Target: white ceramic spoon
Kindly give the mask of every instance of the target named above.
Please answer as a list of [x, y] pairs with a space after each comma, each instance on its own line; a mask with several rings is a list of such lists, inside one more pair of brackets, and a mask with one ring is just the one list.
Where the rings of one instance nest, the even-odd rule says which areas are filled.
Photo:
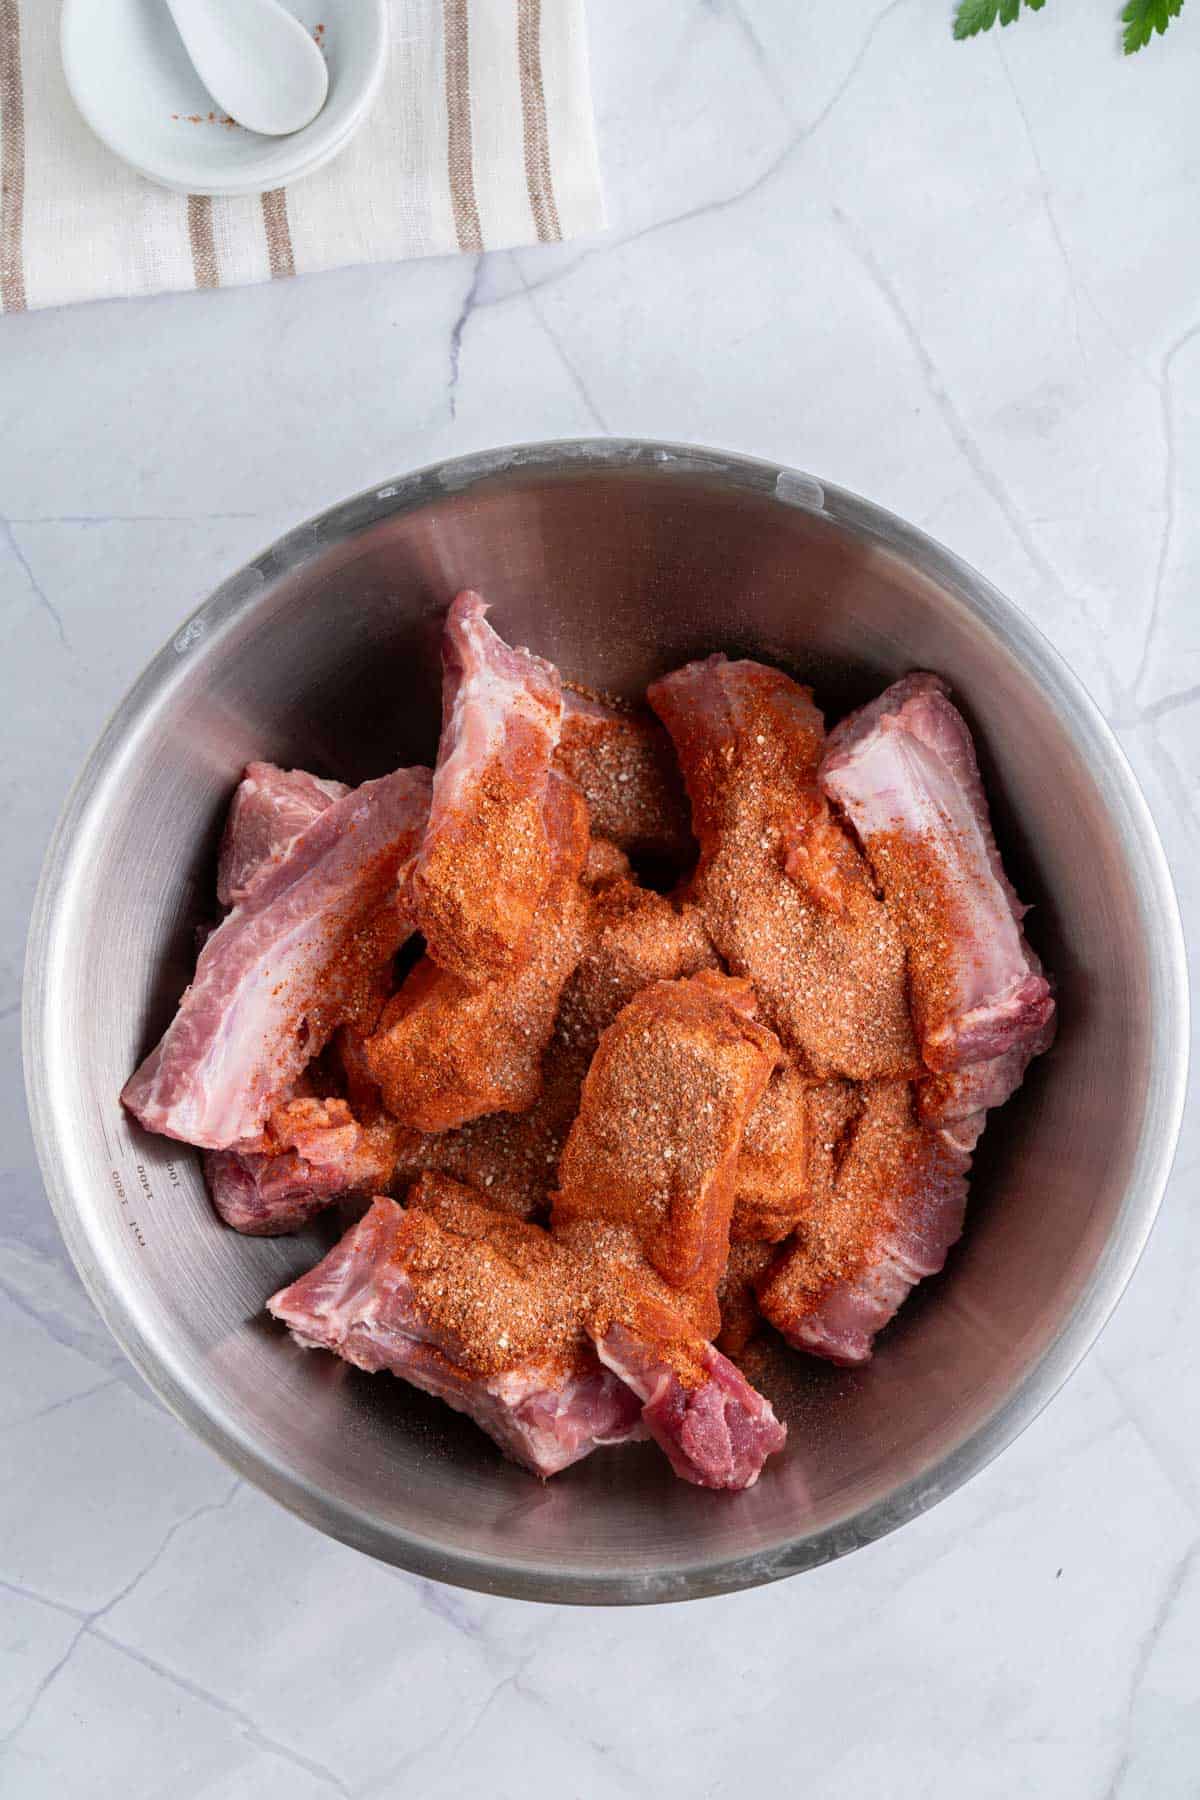
[[286, 136], [310, 124], [324, 106], [328, 88], [328, 70], [323, 56], [303, 25], [276, 0], [166, 0], [189, 55], [206, 89], [233, 119], [251, 131], [272, 136]]

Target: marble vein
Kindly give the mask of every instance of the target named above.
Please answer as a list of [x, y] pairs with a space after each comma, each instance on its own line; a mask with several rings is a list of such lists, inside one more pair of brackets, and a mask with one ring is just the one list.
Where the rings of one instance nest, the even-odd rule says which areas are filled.
[[803, 128], [803, 138], [810, 138], [824, 125], [838, 108], [857, 78], [881, 30], [893, 15], [908, 6], [908, 0], [890, 0], [871, 22], [843, 77], [829, 98]]
[[236, 1496], [242, 1484], [239, 1477], [220, 1501], [202, 1503], [169, 1527], [144, 1565], [101, 1607], [88, 1611], [73, 1608], [28, 1588], [4, 1581], [0, 1585], [78, 1619], [79, 1628], [61, 1656], [43, 1678], [18, 1720], [0, 1739], [0, 1747], [13, 1743], [26, 1726], [49, 1689], [61, 1674], [84, 1635], [91, 1634], [132, 1655], [137, 1655], [128, 1646], [101, 1629], [101, 1622], [144, 1581], [158, 1564], [178, 1534], [203, 1516], [226, 1509]]
[[464, 1747], [471, 1741], [503, 1692], [510, 1690], [515, 1685], [517, 1670], [511, 1670], [494, 1682], [486, 1695], [472, 1711], [465, 1721], [461, 1715], [452, 1718], [427, 1741], [391, 1763], [375, 1777], [371, 1778], [359, 1791], [359, 1800], [374, 1800], [375, 1796], [391, 1796], [395, 1791], [395, 1784], [401, 1773], [409, 1779], [417, 1768], [426, 1766], [435, 1760], [447, 1745], [452, 1744], [454, 1759], [460, 1758]]
[[1200, 1523], [1200, 1488], [1185, 1465], [1181, 1465], [1178, 1455], [1170, 1445], [1159, 1442], [1157, 1433], [1137, 1405], [1136, 1395], [1128, 1392], [1124, 1378], [1111, 1367], [1104, 1354], [1099, 1353], [1096, 1360], [1106, 1379], [1119, 1399], [1126, 1417], [1151, 1459], [1185, 1509]]
[[29, 588], [39, 608], [47, 614], [53, 624], [63, 648], [70, 648], [62, 615], [39, 581], [28, 558], [20, 544], [10, 520], [0, 516], [0, 543], [6, 545], [23, 573]]
[[26, 1427], [62, 1410], [72, 1407], [90, 1399], [100, 1392], [123, 1384], [117, 1375], [109, 1376], [89, 1387], [51, 1402], [33, 1413], [21, 1415], [6, 1427], [0, 1427], [0, 1433]]
[[1172, 371], [1177, 358], [1200, 334], [1200, 323], [1196, 323], [1175, 340], [1164, 355], [1158, 380], [1164, 447], [1164, 494], [1163, 523], [1149, 618], [1130, 690], [1136, 700], [1148, 673], [1150, 661], [1160, 627], [1164, 591], [1176, 525], [1177, 495], [1177, 455], [1176, 430], [1171, 384]]
[[1138, 1641], [1136, 1657], [1132, 1670], [1123, 1726], [1121, 1748], [1117, 1764], [1103, 1800], [1118, 1800], [1132, 1761], [1131, 1739], [1136, 1706], [1156, 1649], [1175, 1610], [1184, 1587], [1200, 1553], [1200, 1543], [1193, 1543], [1180, 1559], [1171, 1573], [1148, 1627]]
[[[790, 97], [779, 79], [775, 65], [754, 23], [741, 0], [727, 0], [727, 13], [745, 44], [762, 82], [784, 116], [789, 119], [792, 115]], [[719, 16], [722, 8], [711, 0], [702, 0], [702, 10]]]
[[[538, 281], [529, 282], [519, 270], [526, 297], [558, 285], [591, 260], [616, 250], [625, 251], [638, 244], [701, 219], [722, 215], [739, 208], [765, 190], [787, 169], [798, 152], [827, 123], [855, 81], [884, 25], [894, 13], [909, 5], [910, 0], [890, 0], [871, 23], [843, 78], [815, 116], [790, 134], [780, 148], [751, 180], [728, 194], [715, 196], [623, 235], [605, 237], [599, 243], [585, 247], [578, 256]], [[504, 305], [523, 296], [519, 293], [501, 296], [481, 304], [491, 307]]]
[[1076, 345], [1081, 357], [1086, 357], [1082, 338], [1078, 287], [1072, 262], [1051, 194], [1049, 178], [1024, 100], [1016, 83], [1002, 40], [997, 37], [995, 51], [1019, 117], [1036, 174], [1042, 210], [1062, 264], [1072, 302]]
[[1156, 720], [1169, 714], [1191, 706], [1200, 698], [1200, 684], [1195, 684], [1185, 689], [1165, 695], [1141, 709], [1141, 716], [1147, 719]]
[[530, 309], [555, 353], [594, 425], [605, 435], [609, 435], [610, 427], [591, 394], [577, 365], [567, 349], [562, 337], [549, 320], [535, 292], [526, 288], [525, 295]]
[[263, 1730], [250, 1716], [215, 1692], [188, 1679], [139, 1649], [121, 1640], [106, 1630], [95, 1630], [96, 1637], [114, 1650], [140, 1665], [169, 1685], [208, 1705], [235, 1723], [249, 1745], [279, 1758], [324, 1782], [345, 1800], [354, 1800], [353, 1790], [331, 1769]]
[[834, 205], [831, 214], [855, 256], [873, 284], [909, 350], [955, 448], [981, 488], [995, 506], [1029, 564], [1048, 590], [1068, 603], [1098, 632], [1101, 627], [1091, 618], [1085, 596], [1070, 592], [1029, 528], [1016, 501], [966, 423], [895, 284], [876, 257], [864, 234], [841, 207]]
[[449, 375], [447, 389], [449, 411], [451, 419], [457, 418], [461, 354], [465, 330], [477, 303], [484, 275], [485, 257], [481, 254], [473, 259], [470, 277], [460, 309], [452, 324], [449, 337]]
[[[113, 1372], [149, 1403], [161, 1409], [161, 1403], [145, 1383], [95, 1314], [72, 1271], [6, 1239], [0, 1245], [0, 1295], [57, 1343], [80, 1354], [89, 1362]], [[42, 1305], [37, 1304], [52, 1282], [61, 1290], [57, 1307], [49, 1295]]]

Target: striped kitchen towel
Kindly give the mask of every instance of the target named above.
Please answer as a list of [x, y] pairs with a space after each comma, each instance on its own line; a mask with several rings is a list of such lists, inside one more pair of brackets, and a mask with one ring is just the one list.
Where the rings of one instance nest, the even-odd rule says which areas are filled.
[[389, 74], [372, 115], [347, 148], [323, 170], [261, 197], [218, 199], [173, 194], [136, 176], [92, 136], [70, 100], [59, 59], [58, 7], [49, 0], [0, 0], [0, 312], [14, 312], [84, 300], [236, 285], [348, 265], [549, 242], [599, 229], [603, 214], [587, 64], [584, 0], [393, 0]]

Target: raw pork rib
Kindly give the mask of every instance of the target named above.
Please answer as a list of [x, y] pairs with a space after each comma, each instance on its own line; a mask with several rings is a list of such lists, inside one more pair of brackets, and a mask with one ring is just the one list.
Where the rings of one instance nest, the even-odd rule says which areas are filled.
[[586, 929], [587, 943], [580, 961], [563, 988], [553, 1033], [541, 1061], [542, 1092], [533, 1106], [522, 1114], [494, 1113], [439, 1136], [411, 1136], [403, 1151], [405, 1168], [434, 1167], [482, 1191], [488, 1202], [528, 1219], [548, 1212], [562, 1149], [579, 1108], [582, 1084], [601, 1034], [633, 996], [653, 981], [676, 979], [716, 963], [694, 908], [677, 904], [621, 878], [602, 887], [592, 900]]
[[436, 1177], [425, 1177], [412, 1192], [407, 1210], [382, 1197], [316, 1268], [267, 1302], [270, 1310], [306, 1346], [329, 1348], [365, 1371], [389, 1370], [473, 1418], [509, 1457], [542, 1477], [555, 1474], [599, 1446], [641, 1435], [639, 1403], [623, 1382], [603, 1368], [582, 1334], [572, 1260], [545, 1233], [477, 1204], [467, 1191]]
[[710, 1343], [696, 1337], [689, 1361], [680, 1372], [672, 1345], [660, 1346], [648, 1331], [634, 1332], [618, 1321], [592, 1337], [601, 1360], [642, 1400], [642, 1422], [681, 1478], [704, 1487], [741, 1491], [754, 1484], [767, 1457], [784, 1447], [787, 1429], [778, 1421], [768, 1401], [751, 1386], [733, 1363]]
[[626, 1226], [579, 1218], [555, 1230], [555, 1239], [571, 1252], [577, 1263], [583, 1325], [603, 1363], [623, 1379], [643, 1403], [642, 1422], [682, 1479], [708, 1488], [740, 1490], [753, 1485], [767, 1457], [782, 1448], [787, 1435], [768, 1402], [696, 1328], [674, 1292], [646, 1262], [635, 1232]]
[[266, 762], [253, 762], [247, 767], [231, 803], [221, 845], [218, 868], [217, 895], [221, 906], [233, 907], [245, 899], [254, 880], [285, 855], [302, 832], [335, 801], [345, 797], [350, 789], [340, 782], [321, 779], [301, 770], [286, 770]]
[[580, 787], [588, 806], [592, 830], [627, 851], [652, 853], [682, 861], [694, 852], [683, 785], [670, 739], [653, 715], [637, 710], [623, 710], [570, 688], [563, 690], [562, 728], [556, 756], [557, 766]]
[[246, 1235], [271, 1236], [299, 1230], [334, 1199], [349, 1192], [374, 1192], [390, 1184], [406, 1134], [390, 1120], [380, 1119], [369, 1125], [359, 1124], [345, 1100], [304, 1098], [273, 1107], [260, 1149], [206, 1151], [203, 1166], [214, 1206], [223, 1222]]
[[145, 1128], [208, 1149], [222, 1149], [258, 1137], [275, 1097], [285, 1093], [339, 1023], [358, 1017], [368, 1002], [377, 1002], [379, 970], [411, 931], [406, 884], [429, 810], [429, 771], [412, 768], [366, 784], [331, 804], [251, 886], [247, 896], [207, 941], [171, 1027], [122, 1092], [122, 1100]]
[[791, 1064], [778, 1068], [746, 1125], [737, 1166], [735, 1202], [731, 1226], [732, 1241], [781, 1241], [788, 1236], [805, 1211], [808, 1189], [808, 1130], [806, 1098], [810, 1082]]
[[667, 675], [650, 689], [648, 698], [674, 738], [688, 788], [702, 858], [691, 891], [715, 946], [734, 973], [753, 982], [764, 1017], [811, 1076], [843, 1074], [859, 1079], [915, 1074], [919, 1059], [908, 1014], [904, 945], [875, 890], [864, 860], [832, 817], [815, 779], [824, 743], [823, 722], [808, 693], [780, 672], [761, 664], [715, 656]]
[[379, 1114], [378, 1091], [358, 1064], [362, 1053], [355, 1033], [345, 1029], [337, 1038], [357, 1131], [351, 1136], [340, 1117], [324, 1135], [310, 1129], [303, 1150], [280, 1150], [277, 1137], [257, 1152], [215, 1152], [205, 1160], [211, 1191], [220, 1217], [235, 1228], [261, 1236], [297, 1230], [343, 1192], [391, 1193], [426, 1169], [442, 1172], [478, 1190], [488, 1205], [527, 1219], [547, 1213], [561, 1151], [578, 1109], [581, 1087], [599, 1036], [630, 998], [653, 981], [675, 979], [716, 963], [696, 911], [620, 878], [601, 887], [591, 903], [585, 953], [563, 989], [553, 1036], [542, 1057], [540, 1097], [524, 1114], [493, 1113], [439, 1134], [410, 1130]]
[[547, 781], [562, 722], [559, 671], [524, 649], [509, 648], [485, 622], [486, 605], [476, 593], [464, 592], [451, 604], [445, 625], [443, 719], [429, 825], [418, 859], [415, 880], [418, 925], [433, 961], [472, 987], [516, 969], [523, 960], [535, 911], [550, 881], [550, 849], [544, 812]]
[[914, 1284], [942, 1268], [948, 1250], [962, 1232], [970, 1158], [939, 1132], [923, 1129], [916, 1118], [910, 1085], [902, 1082], [870, 1084], [856, 1093], [838, 1083], [822, 1096], [826, 1112], [813, 1131], [821, 1140], [825, 1163], [814, 1168], [809, 1207], [791, 1242], [757, 1287], [761, 1311], [795, 1347], [845, 1365], [861, 1364], [870, 1358], [874, 1335], [889, 1322]]
[[578, 962], [585, 943], [587, 895], [580, 881], [588, 846], [587, 810], [575, 786], [556, 774], [549, 783], [545, 803], [550, 879], [527, 940], [527, 959], [519, 969], [472, 987], [427, 956], [413, 969], [384, 1011], [377, 1031], [365, 1044], [366, 1061], [390, 1113], [403, 1124], [422, 1131], [446, 1131], [488, 1113], [526, 1111], [541, 1092], [541, 1058], [551, 1034], [564, 982]]
[[496, 1213], [455, 1182], [427, 1174], [412, 1188], [407, 1210], [382, 1197], [316, 1268], [267, 1303], [304, 1346], [329, 1348], [366, 1371], [387, 1369], [471, 1416], [512, 1459], [546, 1478], [598, 1448], [651, 1433], [684, 1479], [712, 1487], [741, 1488], [753, 1483], [767, 1455], [782, 1447], [786, 1435], [767, 1402], [671, 1306], [627, 1242], [617, 1252], [594, 1233], [570, 1247], [535, 1227]]
[[717, 1286], [727, 1258], [739, 1150], [746, 1121], [758, 1103], [778, 1059], [778, 1040], [752, 1018], [754, 996], [745, 982], [705, 971], [682, 981], [656, 983], [642, 990], [603, 1033], [584, 1082], [580, 1109], [561, 1158], [553, 1214], [556, 1230], [582, 1218], [631, 1228], [647, 1261], [672, 1289], [706, 1336], [718, 1329]]
[[676, 980], [719, 965], [696, 908], [688, 903], [671, 900], [626, 878], [619, 878], [603, 886], [594, 897], [590, 914], [588, 947], [564, 989], [556, 1032], [564, 1053], [577, 1066], [581, 1082], [602, 1035], [624, 1006], [652, 982]]
[[914, 673], [892, 686], [878, 699], [843, 721], [831, 736], [821, 771], [822, 785], [852, 821], [904, 936], [908, 955], [914, 1013], [924, 1061], [935, 1073], [947, 1073], [1007, 1054], [1041, 1039], [1055, 1008], [1049, 985], [1024, 941], [1020, 921], [1024, 911], [1002, 869], [969, 731], [938, 676]]
[[987, 1112], [1006, 1103], [1021, 1084], [1030, 1062], [1051, 1047], [1055, 1034], [1056, 1019], [1053, 1012], [1035, 1036], [1000, 1055], [947, 1074], [926, 1076], [917, 1083], [917, 1112], [925, 1125], [942, 1130], [948, 1141], [969, 1153], [973, 1151], [986, 1123]]
[[741, 1241], [731, 1243], [729, 1259], [718, 1290], [721, 1325], [716, 1342], [719, 1349], [731, 1358], [740, 1355], [759, 1328], [762, 1317], [757, 1299], [756, 1284], [777, 1257], [778, 1245], [765, 1241]]

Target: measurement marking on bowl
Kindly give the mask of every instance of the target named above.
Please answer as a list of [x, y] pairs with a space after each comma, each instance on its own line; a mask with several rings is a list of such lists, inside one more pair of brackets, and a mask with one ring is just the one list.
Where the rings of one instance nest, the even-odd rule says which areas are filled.
[[[129, 1200], [120, 1170], [113, 1167], [110, 1172], [110, 1178], [121, 1208], [125, 1216], [125, 1223], [141, 1249], [147, 1248], [146, 1241], [136, 1217], [131, 1213]], [[143, 1165], [138, 1164], [137, 1170], [141, 1184], [148, 1198], [153, 1198], [149, 1182]]]

